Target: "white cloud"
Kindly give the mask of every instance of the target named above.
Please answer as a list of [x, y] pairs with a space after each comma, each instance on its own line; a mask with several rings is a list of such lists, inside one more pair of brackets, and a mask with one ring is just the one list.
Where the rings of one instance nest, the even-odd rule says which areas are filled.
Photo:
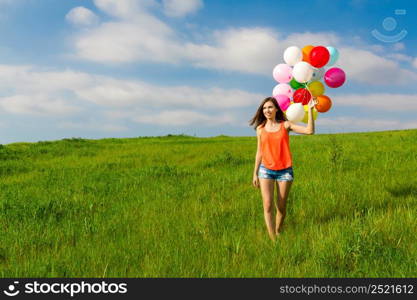
[[75, 25], [93, 25], [98, 23], [99, 19], [97, 15], [90, 10], [84, 7], [83, 8], [82, 6], [71, 9], [66, 16], [67, 21]]
[[0, 97], [0, 107], [5, 111], [9, 113], [16, 114], [41, 115], [57, 116], [58, 115], [70, 115], [75, 113], [81, 111], [80, 107], [73, 106], [69, 104], [64, 100], [60, 99], [52, 99], [46, 94], [39, 94], [37, 95], [15, 95], [8, 97]]
[[417, 128], [417, 122], [413, 121], [402, 121], [398, 120], [365, 118], [351, 117], [338, 117], [334, 118], [324, 117], [319, 117], [317, 120], [317, 127], [321, 127], [321, 129], [326, 129], [331, 132], [363, 131], [380, 131], [393, 130], [410, 129]]
[[340, 47], [340, 57], [337, 66], [341, 66], [346, 72], [347, 76], [347, 80], [353, 80], [359, 82], [376, 85], [393, 84], [404, 85], [413, 82], [417, 79], [417, 75], [416, 73], [400, 67], [398, 63], [377, 55], [365, 50], [362, 50], [349, 47]]
[[[43, 70], [33, 66], [10, 66], [0, 65], [0, 78], [4, 78], [0, 83], [0, 109], [10, 114], [42, 116], [53, 120], [51, 125], [61, 129], [83, 129], [108, 132], [128, 131], [129, 123], [152, 124], [162, 127], [179, 126], [209, 127], [223, 125], [245, 127], [250, 116], [243, 112], [245, 108], [257, 107], [263, 95], [248, 92], [236, 89], [204, 88], [185, 86], [160, 86], [137, 80], [124, 80], [69, 70], [59, 71]], [[400, 116], [394, 121], [394, 113], [404, 113], [417, 112], [417, 95], [378, 93], [376, 94], [354, 94], [332, 96], [335, 107], [351, 106], [369, 111], [369, 118], [340, 117], [330, 118], [326, 115], [320, 116], [317, 124], [322, 128], [327, 128], [333, 132], [342, 131], [387, 130], [395, 129], [416, 128], [416, 121], [401, 121]], [[386, 111], [390, 118], [380, 120], [380, 114], [373, 114], [374, 111]], [[81, 113], [87, 112], [91, 116], [91, 111], [95, 111], [94, 118], [88, 117], [84, 121]], [[72, 118], [77, 115], [77, 122]]]
[[0, 81], [0, 89], [1, 89], [10, 93], [33, 94], [43, 94], [41, 93], [51, 94], [57, 91], [70, 91], [82, 88], [92, 84], [92, 76], [86, 73], [72, 71], [72, 70], [59, 71], [43, 70], [34, 66], [24, 65], [20, 65], [16, 66], [12, 65], [0, 65], [0, 75], [4, 79]]
[[15, 3], [18, 1], [14, 0], [0, 0], [0, 5], [7, 4], [5, 5]]
[[371, 108], [375, 110], [382, 110], [392, 112], [408, 112], [413, 111], [417, 112], [417, 94], [403, 94], [381, 93], [377, 93], [373, 94], [355, 94], [341, 95], [333, 96], [332, 99], [337, 106], [353, 106], [358, 107]]
[[71, 98], [67, 94], [74, 89], [81, 88], [89, 84], [89, 76], [83, 73], [75, 72], [67, 70], [62, 72], [37, 70], [32, 66], [24, 66], [0, 65], [0, 75], [3, 79], [0, 83], [0, 107], [5, 111], [12, 114], [19, 114], [51, 116], [68, 116], [76, 114], [84, 110], [83, 108], [71, 103]]
[[402, 62], [412, 63], [413, 59], [411, 56], [409, 56], [399, 53], [390, 53], [386, 55], [386, 57], [397, 61]]
[[135, 19], [142, 16], [148, 8], [158, 6], [157, 2], [153, 0], [94, 0], [94, 4], [95, 4], [97, 8], [111, 16], [118, 18], [125, 19]]
[[164, 0], [162, 1], [163, 5], [163, 8], [164, 12], [167, 16], [174, 17], [183, 17], [187, 15], [187, 14], [194, 13], [203, 7], [203, 1], [201, 0]]
[[191, 43], [187, 44], [186, 49], [187, 59], [192, 61], [195, 66], [211, 69], [228, 70], [239, 71], [249, 73], [261, 74], [270, 76], [275, 65], [279, 63], [283, 63], [283, 54], [286, 48], [293, 45], [297, 45], [301, 47], [308, 44], [323, 45], [334, 45], [338, 43], [339, 39], [335, 34], [329, 33], [298, 33], [292, 34], [285, 38], [280, 38], [279, 33], [269, 28], [256, 27], [254, 28], [237, 28], [213, 32], [213, 37], [208, 39], [213, 41], [212, 45], [206, 44], [195, 44]]
[[92, 102], [99, 105], [111, 107], [120, 107], [139, 106], [145, 108], [150, 106], [155, 108], [178, 107], [186, 107], [210, 109], [223, 109], [245, 107], [258, 103], [263, 95], [248, 92], [236, 89], [229, 89], [213, 88], [205, 89], [187, 86], [175, 86], [171, 87], [154, 85], [139, 81], [118, 80], [104, 77], [100, 77], [95, 80], [94, 84], [74, 91], [79, 98]]
[[393, 48], [395, 51], [404, 50], [405, 48], [405, 44], [400, 42], [397, 42], [399, 43], [395, 43], [393, 46]]
[[19, 2], [19, 5], [21, 1], [15, 0], [0, 0], [0, 6], [2, 7], [0, 10], [0, 22], [6, 21], [10, 18], [6, 9], [5, 6], [18, 4]]
[[144, 18], [129, 22], [107, 22], [102, 24], [98, 27], [88, 31], [84, 31], [75, 37], [75, 41], [76, 55], [80, 58], [92, 61], [107, 63], [127, 63], [136, 61], [149, 62], [160, 62], [177, 63], [182, 55], [182, 47], [176, 42], [175, 33], [168, 26], [155, 18], [144, 15]]
[[412, 63], [415, 68], [417, 68], [417, 57], [415, 58], [414, 59]]
[[[203, 88], [184, 86], [162, 86], [151, 84], [138, 80], [124, 80], [69, 70], [60, 71], [44, 70], [31, 66], [20, 66], [0, 65], [0, 77], [5, 80], [0, 81], [0, 108], [11, 114], [28, 114], [48, 116], [72, 116], [93, 109], [103, 118], [110, 121], [102, 129], [106, 131], [121, 131], [125, 127], [118, 124], [119, 120], [141, 123], [149, 123], [153, 121], [162, 127], [170, 122], [174, 125], [183, 126], [190, 124], [205, 126], [224, 124], [243, 126], [239, 110], [250, 107], [257, 107], [263, 95], [235, 89]], [[349, 106], [372, 111], [401, 112], [417, 112], [417, 95], [385, 93], [376, 93], [372, 94], [352, 94], [331, 96], [335, 106]], [[72, 128], [76, 129], [84, 124], [89, 128], [99, 127], [99, 121], [78, 122], [62, 120], [60, 127]], [[394, 126], [407, 128], [413, 124], [408, 121], [400, 126], [395, 122]], [[369, 123], [378, 124], [373, 121], [374, 117], [370, 114]]]
[[[217, 126], [223, 124], [232, 124], [236, 122], [232, 115], [225, 113], [221, 115], [211, 115], [195, 111], [190, 110], [178, 109], [180, 110], [158, 111], [150, 111], [146, 113], [143, 113], [132, 118], [135, 122], [153, 124], [163, 126], [181, 126], [190, 125]], [[202, 107], [204, 112], [203, 105]]]
[[[40, 70], [32, 66], [14, 66], [0, 65], [0, 77], [5, 79], [0, 82], [0, 93], [5, 96], [0, 97], [0, 107], [11, 114], [58, 115], [71, 115], [92, 109], [91, 105], [96, 105], [95, 110], [104, 109], [108, 111], [102, 115], [113, 120], [123, 118], [135, 122], [148, 122], [149, 111], [164, 118], [172, 119], [173, 124], [190, 124], [199, 119], [205, 124], [221, 124], [235, 120], [230, 117], [230, 113], [238, 109], [258, 104], [263, 95], [248, 92], [236, 89], [206, 88], [201, 88], [186, 86], [162, 86], [150, 84], [137, 80], [124, 80], [68, 70], [62, 71]], [[66, 126], [75, 128], [75, 124], [66, 122]]]
[[360, 49], [370, 51], [374, 53], [376, 53], [382, 55], [385, 53], [386, 53], [386, 48], [381, 45], [361, 45]]
[[213, 34], [213, 45], [188, 43], [185, 49], [186, 59], [190, 60], [196, 66], [210, 69], [229, 70], [268, 75], [272, 73], [273, 68], [281, 59], [281, 54], [282, 47], [279, 42], [275, 37], [276, 35], [272, 30], [264, 28], [242, 28], [238, 29], [232, 29], [224, 31], [218, 31]]
[[[409, 84], [417, 79], [417, 74], [400, 66], [398, 62], [409, 61], [409, 57], [402, 54], [388, 54], [380, 49], [373, 49], [374, 45], [365, 45], [360, 38], [353, 38], [353, 43], [358, 46], [345, 46], [348, 42], [331, 32], [315, 32], [293, 33], [285, 37], [273, 29], [260, 27], [224, 29], [205, 34], [199, 38], [202, 42], [193, 41], [176, 29], [169, 26], [150, 12], [150, 7], [160, 8], [155, 1], [128, 0], [124, 1], [108, 0], [95, 0], [96, 6], [101, 10], [115, 17], [114, 21], [101, 23], [98, 27], [87, 31], [83, 30], [74, 36], [75, 56], [82, 59], [103, 63], [114, 64], [137, 62], [149, 62], [190, 65], [200, 68], [241, 72], [270, 76], [273, 68], [277, 64], [283, 62], [282, 55], [287, 46], [295, 45], [302, 47], [307, 44], [320, 45], [332, 45], [339, 49], [341, 55], [337, 65], [345, 70], [349, 81], [378, 85], [391, 84]], [[198, 29], [191, 29], [191, 35]]]
[[91, 120], [93, 121], [81, 122], [77, 122], [69, 121], [59, 122], [57, 125], [58, 128], [65, 129], [72, 129], [91, 130], [95, 131], [112, 132], [120, 132], [128, 130], [127, 126], [123, 126], [115, 124], [104, 123], [100, 121], [99, 121]]
[[333, 46], [340, 45], [340, 38], [336, 34], [332, 33], [320, 32], [316, 33], [308, 32], [302, 33], [293, 33], [289, 35], [286, 39], [283, 39], [283, 43], [285, 44], [285, 48], [289, 46], [296, 45], [301, 48], [306, 45], [310, 45], [317, 46], [321, 45], [324, 46]]

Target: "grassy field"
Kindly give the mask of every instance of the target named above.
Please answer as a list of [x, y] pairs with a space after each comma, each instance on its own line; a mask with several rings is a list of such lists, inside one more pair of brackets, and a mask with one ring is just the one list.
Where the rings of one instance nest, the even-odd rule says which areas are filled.
[[256, 145], [256, 137], [231, 137], [199, 138], [187, 136], [175, 136], [93, 140], [67, 139], [52, 142], [18, 143], [0, 146], [0, 277], [417, 277], [417, 130], [291, 137], [295, 179], [289, 197], [283, 235], [275, 244], [269, 240], [264, 223], [260, 191], [251, 185]]

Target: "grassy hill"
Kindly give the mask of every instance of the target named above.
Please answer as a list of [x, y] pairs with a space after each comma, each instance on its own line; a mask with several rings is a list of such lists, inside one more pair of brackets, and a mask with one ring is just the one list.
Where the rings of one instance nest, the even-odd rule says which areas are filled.
[[264, 223], [260, 191], [251, 185], [256, 145], [256, 137], [231, 137], [199, 138], [187, 136], [175, 136], [93, 140], [69, 139], [54, 142], [18, 143], [0, 146], [0, 277], [417, 277], [417, 271], [417, 175], [417, 130], [398, 131], [291, 137], [295, 179], [289, 197], [283, 235], [275, 244], [269, 240]]

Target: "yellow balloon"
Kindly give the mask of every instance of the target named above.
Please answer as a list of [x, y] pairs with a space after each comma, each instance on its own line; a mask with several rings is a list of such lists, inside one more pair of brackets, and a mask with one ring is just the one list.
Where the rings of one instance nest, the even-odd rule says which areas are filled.
[[323, 84], [321, 82], [317, 81], [314, 81], [308, 84], [308, 89], [314, 97], [320, 96], [324, 94], [325, 90], [325, 88]]
[[[302, 121], [303, 122], [307, 124], [308, 124], [308, 105], [305, 105], [303, 106], [305, 111], [306, 112], [304, 117]], [[316, 109], [314, 107], [312, 110], [313, 119], [316, 120], [318, 115], [318, 113]]]

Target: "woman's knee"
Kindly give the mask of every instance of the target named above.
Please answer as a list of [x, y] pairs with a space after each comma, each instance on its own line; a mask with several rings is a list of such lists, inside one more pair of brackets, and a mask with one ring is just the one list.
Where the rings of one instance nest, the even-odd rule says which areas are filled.
[[268, 202], [264, 202], [264, 212], [267, 213], [272, 213], [273, 209], [273, 206], [272, 201], [266, 201]]
[[286, 207], [282, 205], [278, 205], [277, 212], [279, 214], [283, 216], [287, 215], [286, 214]]

